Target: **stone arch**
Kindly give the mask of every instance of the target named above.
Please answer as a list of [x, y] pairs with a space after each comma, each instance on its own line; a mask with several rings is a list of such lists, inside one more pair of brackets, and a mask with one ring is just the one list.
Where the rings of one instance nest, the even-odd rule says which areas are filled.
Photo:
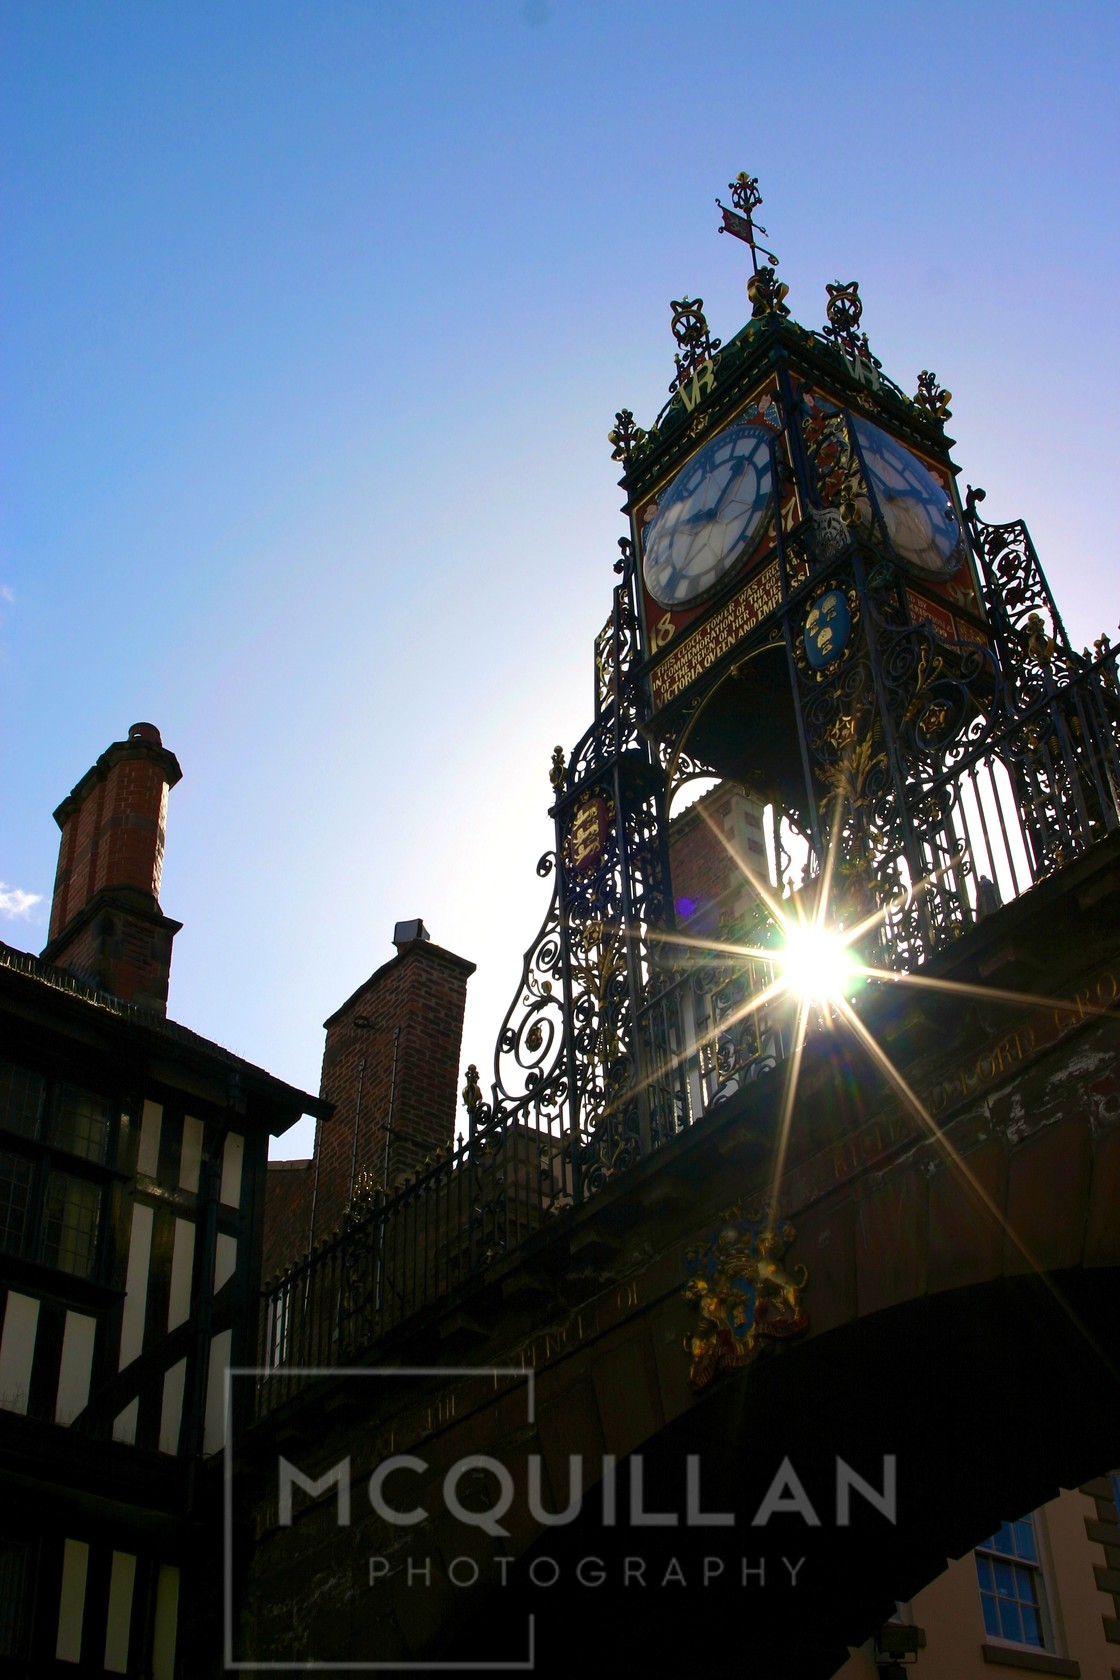
[[[643, 1512], [685, 1514], [688, 1457], [699, 1459], [700, 1511], [735, 1515], [734, 1527], [604, 1527], [597, 1501], [576, 1525], [542, 1534], [507, 1572], [507, 1580], [452, 1637], [456, 1657], [496, 1658], [499, 1629], [511, 1652], [531, 1613], [537, 1621], [536, 1673], [543, 1676], [606, 1673], [607, 1652], [616, 1650], [629, 1670], [654, 1675], [699, 1671], [716, 1680], [827, 1680], [857, 1645], [956, 1556], [966, 1553], [1001, 1522], [1097, 1475], [1120, 1456], [1120, 1269], [1100, 1268], [1045, 1276], [1003, 1277], [887, 1308], [793, 1347], [747, 1372], [728, 1375], [640, 1448]], [[897, 1468], [895, 1523], [853, 1492], [847, 1527], [837, 1524], [837, 1459], [882, 1493], [884, 1454]], [[750, 1524], [778, 1480], [787, 1459], [821, 1524], [811, 1528], [797, 1511], [777, 1512], [760, 1527]], [[585, 1584], [578, 1577], [589, 1558], [601, 1564], [602, 1585]], [[629, 1478], [624, 1466], [618, 1486], [625, 1507]]]

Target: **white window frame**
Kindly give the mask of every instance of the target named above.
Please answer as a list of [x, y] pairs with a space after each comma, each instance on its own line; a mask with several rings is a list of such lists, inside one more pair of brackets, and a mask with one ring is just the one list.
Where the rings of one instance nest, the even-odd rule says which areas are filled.
[[[1032, 1512], [1013, 1522], [1004, 1522], [992, 1537], [974, 1550], [981, 1613], [986, 1640], [1009, 1648], [1057, 1654], [1049, 1572], [1046, 1565], [1044, 1523], [1039, 1521], [1040, 1512]], [[1036, 1611], [1040, 1641], [1020, 1638], [1002, 1631], [1004, 1619], [1000, 1604], [1028, 1605], [1031, 1601], [1019, 1596], [1011, 1597], [995, 1590], [995, 1571], [997, 1567], [1025, 1574], [1034, 1588], [1033, 1607]], [[1001, 1626], [998, 1632], [988, 1626], [988, 1604], [993, 1606]], [[1017, 1549], [1024, 1539], [1021, 1531], [1025, 1528], [1029, 1534], [1034, 1556]], [[989, 1571], [992, 1585], [985, 1585], [985, 1568]], [[1011, 1543], [1009, 1548], [999, 1543], [1006, 1539]]]

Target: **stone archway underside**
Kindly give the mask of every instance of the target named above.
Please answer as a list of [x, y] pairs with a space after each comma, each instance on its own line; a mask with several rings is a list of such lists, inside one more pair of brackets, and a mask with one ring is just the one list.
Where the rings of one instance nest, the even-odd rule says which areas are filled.
[[[483, 1660], [523, 1653], [528, 1616], [536, 1616], [535, 1674], [552, 1677], [601, 1672], [609, 1650], [633, 1672], [652, 1676], [698, 1672], [718, 1680], [827, 1680], [858, 1645], [926, 1583], [1000, 1524], [1120, 1462], [1120, 1271], [1105, 1270], [999, 1281], [893, 1308], [793, 1349], [753, 1370], [724, 1377], [698, 1405], [641, 1448], [643, 1511], [678, 1515], [674, 1528], [630, 1527], [626, 1465], [619, 1472], [618, 1527], [603, 1528], [600, 1501], [589, 1497], [580, 1523], [543, 1535], [466, 1625], [454, 1627], [440, 1653]], [[884, 1453], [897, 1464], [896, 1522], [853, 1493], [848, 1527], [838, 1526], [835, 1493], [838, 1457], [881, 1492]], [[799, 1501], [781, 1470], [787, 1457], [821, 1524], [812, 1528], [798, 1511], [779, 1511], [761, 1527], [750, 1524], [778, 1476], [791, 1504]], [[701, 1511], [735, 1513], [735, 1527], [685, 1527], [687, 1456], [698, 1455]], [[581, 1585], [579, 1573], [604, 1577], [601, 1585]]]

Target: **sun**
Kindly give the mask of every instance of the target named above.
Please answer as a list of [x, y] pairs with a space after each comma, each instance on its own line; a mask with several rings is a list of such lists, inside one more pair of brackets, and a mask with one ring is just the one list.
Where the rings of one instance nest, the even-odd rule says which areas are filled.
[[839, 930], [819, 922], [803, 923], [784, 918], [783, 941], [777, 960], [777, 966], [784, 990], [805, 1003], [829, 1004], [845, 997], [861, 973], [849, 947], [849, 939]]

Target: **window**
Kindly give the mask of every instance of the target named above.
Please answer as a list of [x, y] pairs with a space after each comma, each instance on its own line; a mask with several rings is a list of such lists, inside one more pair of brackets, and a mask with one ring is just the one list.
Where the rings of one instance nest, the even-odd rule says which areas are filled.
[[22, 1657], [28, 1654], [35, 1562], [32, 1543], [25, 1539], [0, 1535], [0, 1657]]
[[76, 1275], [90, 1277], [93, 1271], [100, 1220], [102, 1192], [101, 1187], [70, 1175], [52, 1172], [48, 1176], [43, 1227], [42, 1258], [47, 1264]]
[[1033, 1516], [1029, 1515], [1017, 1521], [1002, 1524], [997, 1532], [976, 1549], [976, 1563], [985, 1630], [990, 1637], [1042, 1649], [1050, 1644], [1044, 1585]]
[[38, 1135], [40, 1119], [44, 1104], [45, 1078], [36, 1071], [0, 1062], [0, 1125], [23, 1136], [34, 1137]]
[[98, 1262], [98, 1241], [110, 1183], [103, 1168], [111, 1162], [116, 1146], [115, 1104], [105, 1096], [67, 1082], [53, 1080], [36, 1070], [0, 1061], [0, 1251], [88, 1279], [95, 1276]]
[[106, 1098], [70, 1085], [61, 1085], [51, 1118], [49, 1141], [57, 1147], [91, 1160], [104, 1163], [108, 1156], [110, 1105]]
[[28, 1212], [31, 1193], [32, 1163], [26, 1158], [5, 1150], [0, 1150], [0, 1251], [17, 1254], [21, 1252], [28, 1221]]

